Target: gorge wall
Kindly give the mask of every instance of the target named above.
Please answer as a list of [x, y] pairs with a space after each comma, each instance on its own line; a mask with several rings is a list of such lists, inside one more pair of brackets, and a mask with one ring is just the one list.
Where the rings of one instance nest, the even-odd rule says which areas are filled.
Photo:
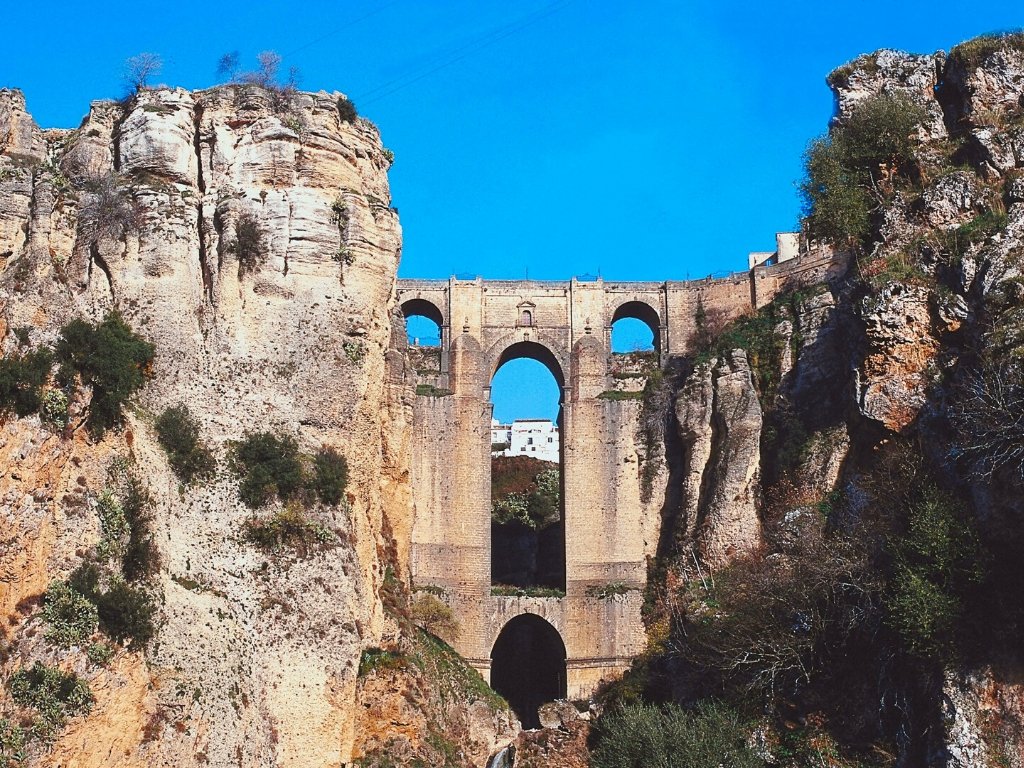
[[[403, 673], [383, 696], [358, 675], [364, 649], [406, 644], [413, 631], [380, 598], [388, 580], [405, 581], [412, 519], [408, 488], [410, 396], [404, 384], [404, 338], [393, 338], [392, 316], [401, 234], [385, 177], [390, 162], [371, 123], [340, 120], [337, 94], [288, 93], [251, 86], [228, 86], [194, 93], [178, 89], [143, 90], [124, 103], [96, 102], [76, 130], [39, 130], [18, 91], [0, 90], [0, 331], [7, 354], [18, 348], [15, 329], [33, 345], [53, 343], [61, 326], [77, 316], [97, 320], [113, 309], [157, 348], [147, 386], [123, 428], [95, 442], [81, 423], [89, 392], [73, 392], [70, 424], [62, 431], [35, 418], [6, 420], [0, 440], [0, 610], [3, 616], [3, 677], [38, 660], [77, 672], [89, 682], [97, 701], [88, 716], [75, 719], [49, 748], [29, 748], [40, 764], [111, 765], [343, 765], [371, 747], [382, 728], [390, 741], [403, 734], [367, 709], [413, 704], [403, 748], [416, 749], [429, 733], [427, 717], [445, 718], [427, 684]], [[46, 643], [38, 609], [41, 593], [80, 564], [102, 534], [96, 506], [115, 456], [137, 467], [155, 501], [160, 629], [145, 653], [123, 649], [106, 668], [89, 663], [82, 649], [58, 650]], [[344, 503], [317, 511], [330, 542], [310, 555], [262, 553], [242, 536], [247, 518], [225, 459], [231, 441], [265, 430], [292, 435], [306, 452], [333, 445], [347, 458], [350, 478]], [[194, 488], [179, 485], [154, 437], [153, 416], [178, 402], [187, 404], [221, 461], [215, 480]], [[472, 714], [452, 707], [451, 733], [466, 732], [462, 744], [479, 763], [512, 726], [500, 707]], [[262, 240], [260, 264], [239, 264], [239, 221], [254, 222]], [[482, 717], [487, 728], [469, 732]]]

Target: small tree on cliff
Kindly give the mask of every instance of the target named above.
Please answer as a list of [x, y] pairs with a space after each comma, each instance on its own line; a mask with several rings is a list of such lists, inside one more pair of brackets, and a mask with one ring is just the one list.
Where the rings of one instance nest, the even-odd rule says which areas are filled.
[[151, 78], [158, 74], [162, 67], [162, 60], [160, 56], [154, 53], [141, 53], [127, 59], [124, 66], [124, 73], [123, 78], [130, 97], [149, 87]]
[[924, 109], [903, 95], [882, 94], [866, 99], [857, 106], [846, 120], [833, 127], [829, 134], [812, 141], [805, 154], [805, 177], [799, 186], [804, 202], [805, 220], [812, 235], [843, 245], [864, 244], [871, 232], [871, 217], [880, 202], [891, 196], [895, 182], [915, 174], [915, 132], [926, 116]]

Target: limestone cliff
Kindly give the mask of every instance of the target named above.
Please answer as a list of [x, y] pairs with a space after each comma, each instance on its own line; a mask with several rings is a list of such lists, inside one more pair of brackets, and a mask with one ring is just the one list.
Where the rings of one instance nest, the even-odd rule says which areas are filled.
[[[77, 130], [43, 130], [35, 126], [18, 91], [0, 90], [0, 334], [6, 353], [16, 348], [15, 330], [32, 345], [53, 343], [61, 326], [75, 317], [98, 319], [113, 309], [157, 347], [153, 370], [124, 428], [95, 442], [81, 425], [88, 391], [73, 393], [70, 425], [62, 431], [35, 418], [7, 419], [0, 438], [0, 605], [4, 626], [3, 678], [38, 659], [77, 671], [87, 679], [97, 700], [89, 716], [74, 719], [49, 750], [29, 751], [43, 765], [341, 765], [352, 761], [357, 738], [360, 657], [364, 649], [397, 643], [406, 632], [379, 597], [387, 579], [406, 580], [411, 521], [408, 483], [409, 390], [404, 381], [404, 339], [392, 337], [393, 293], [402, 237], [386, 181], [390, 161], [375, 127], [363, 119], [342, 121], [336, 93], [291, 93], [252, 86], [225, 86], [204, 91], [144, 90], [125, 103], [95, 102]], [[96, 504], [115, 456], [129, 460], [155, 500], [155, 538], [161, 558], [159, 631], [145, 653], [121, 650], [107, 668], [90, 664], [80, 650], [60, 651], [43, 642], [38, 600], [50, 582], [73, 571], [101, 535]], [[348, 459], [349, 481], [344, 504], [320, 512], [330, 543], [309, 554], [260, 552], [242, 534], [251, 512], [242, 506], [226, 458], [230, 442], [266, 429], [293, 436], [306, 452], [333, 445]], [[220, 461], [214, 481], [195, 487], [180, 486], [154, 436], [153, 416], [177, 403], [187, 403]]]
[[[915, 115], [910, 160], [882, 162], [868, 200], [867, 230], [844, 244], [851, 258], [848, 271], [822, 284], [783, 294], [756, 313], [711, 331], [702, 351], [667, 376], [664, 465], [646, 471], [668, 487], [649, 629], [668, 638], [636, 664], [635, 677], [615, 695], [654, 699], [748, 698], [767, 686], [766, 709], [776, 711], [754, 736], [771, 765], [852, 765], [866, 759], [865, 744], [892, 751], [884, 765], [1021, 766], [1024, 755], [1020, 646], [1019, 563], [1023, 547], [1020, 462], [1007, 458], [1019, 449], [1022, 268], [1024, 249], [1024, 100], [1024, 44], [1020, 34], [969, 41], [951, 52], [920, 56], [885, 50], [859, 58], [828, 76], [837, 100], [832, 141], [871, 103], [895, 104]], [[948, 603], [946, 625], [928, 625], [941, 611], [900, 579], [920, 578], [935, 549], [904, 550], [923, 530], [905, 521], [916, 486], [944, 502], [957, 522], [951, 541], [978, 541], [977, 559], [932, 581]], [[943, 651], [910, 647], [918, 632], [940, 634]], [[907, 594], [922, 600], [910, 626], [898, 624]]]

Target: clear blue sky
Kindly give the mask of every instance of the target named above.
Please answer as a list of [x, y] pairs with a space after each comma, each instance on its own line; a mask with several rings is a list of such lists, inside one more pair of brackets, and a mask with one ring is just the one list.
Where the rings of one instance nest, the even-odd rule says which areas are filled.
[[679, 279], [744, 268], [747, 251], [772, 249], [774, 232], [796, 226], [801, 154], [809, 139], [824, 130], [833, 107], [824, 75], [858, 54], [885, 47], [928, 53], [984, 32], [1024, 26], [1024, 5], [1004, 0], [975, 3], [953, 2], [766, 3], [676, 2], [619, 3], [578, 0], [495, 2], [400, 0], [286, 3], [111, 0], [103, 5], [65, 2], [11, 4], [4, 12], [8, 34], [0, 64], [0, 85], [24, 89], [30, 110], [42, 126], [77, 126], [92, 98], [119, 96], [122, 61], [142, 51], [159, 53], [166, 62], [159, 81], [196, 89], [212, 85], [218, 56], [237, 49], [248, 66], [259, 50], [274, 49], [301, 71], [304, 89], [342, 90], [379, 128], [396, 158], [390, 182], [405, 234], [402, 276], [445, 277], [453, 273], [557, 279], [599, 271], [610, 279]]

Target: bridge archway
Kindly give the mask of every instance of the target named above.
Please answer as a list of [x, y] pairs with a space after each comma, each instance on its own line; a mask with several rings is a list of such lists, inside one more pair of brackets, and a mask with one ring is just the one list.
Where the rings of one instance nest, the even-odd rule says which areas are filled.
[[413, 298], [401, 303], [401, 310], [406, 322], [407, 333], [411, 344], [418, 346], [433, 346], [444, 347], [444, 330], [446, 323], [441, 309], [428, 300], [420, 298]]
[[539, 728], [538, 708], [544, 703], [566, 697], [567, 686], [566, 663], [566, 649], [558, 630], [541, 617], [533, 614], [520, 614], [504, 625], [494, 644], [491, 654], [491, 687], [505, 697], [525, 728]]
[[550, 397], [551, 389], [535, 376], [547, 377], [546, 370], [554, 380], [557, 396], [554, 423], [558, 434], [552, 434], [549, 413], [529, 410], [543, 406], [520, 393], [512, 398], [519, 403], [513, 418], [492, 432], [492, 453], [489, 469], [492, 514], [490, 544], [491, 586], [525, 589], [540, 587], [564, 591], [566, 586], [563, 401], [565, 396], [565, 379], [562, 364], [555, 352], [544, 344], [529, 339], [493, 347], [491, 375], [487, 395], [500, 407], [499, 390], [494, 387], [504, 366], [517, 360], [531, 360], [540, 364], [535, 372], [517, 371], [523, 378], [519, 386], [536, 393], [548, 390], [541, 397]]
[[651, 331], [653, 349], [660, 353], [661, 347], [661, 320], [658, 310], [644, 301], [632, 300], [620, 304], [613, 313], [609, 327], [610, 331], [609, 348], [614, 349], [613, 345], [612, 330], [616, 324], [623, 320], [634, 320], [643, 323]]

